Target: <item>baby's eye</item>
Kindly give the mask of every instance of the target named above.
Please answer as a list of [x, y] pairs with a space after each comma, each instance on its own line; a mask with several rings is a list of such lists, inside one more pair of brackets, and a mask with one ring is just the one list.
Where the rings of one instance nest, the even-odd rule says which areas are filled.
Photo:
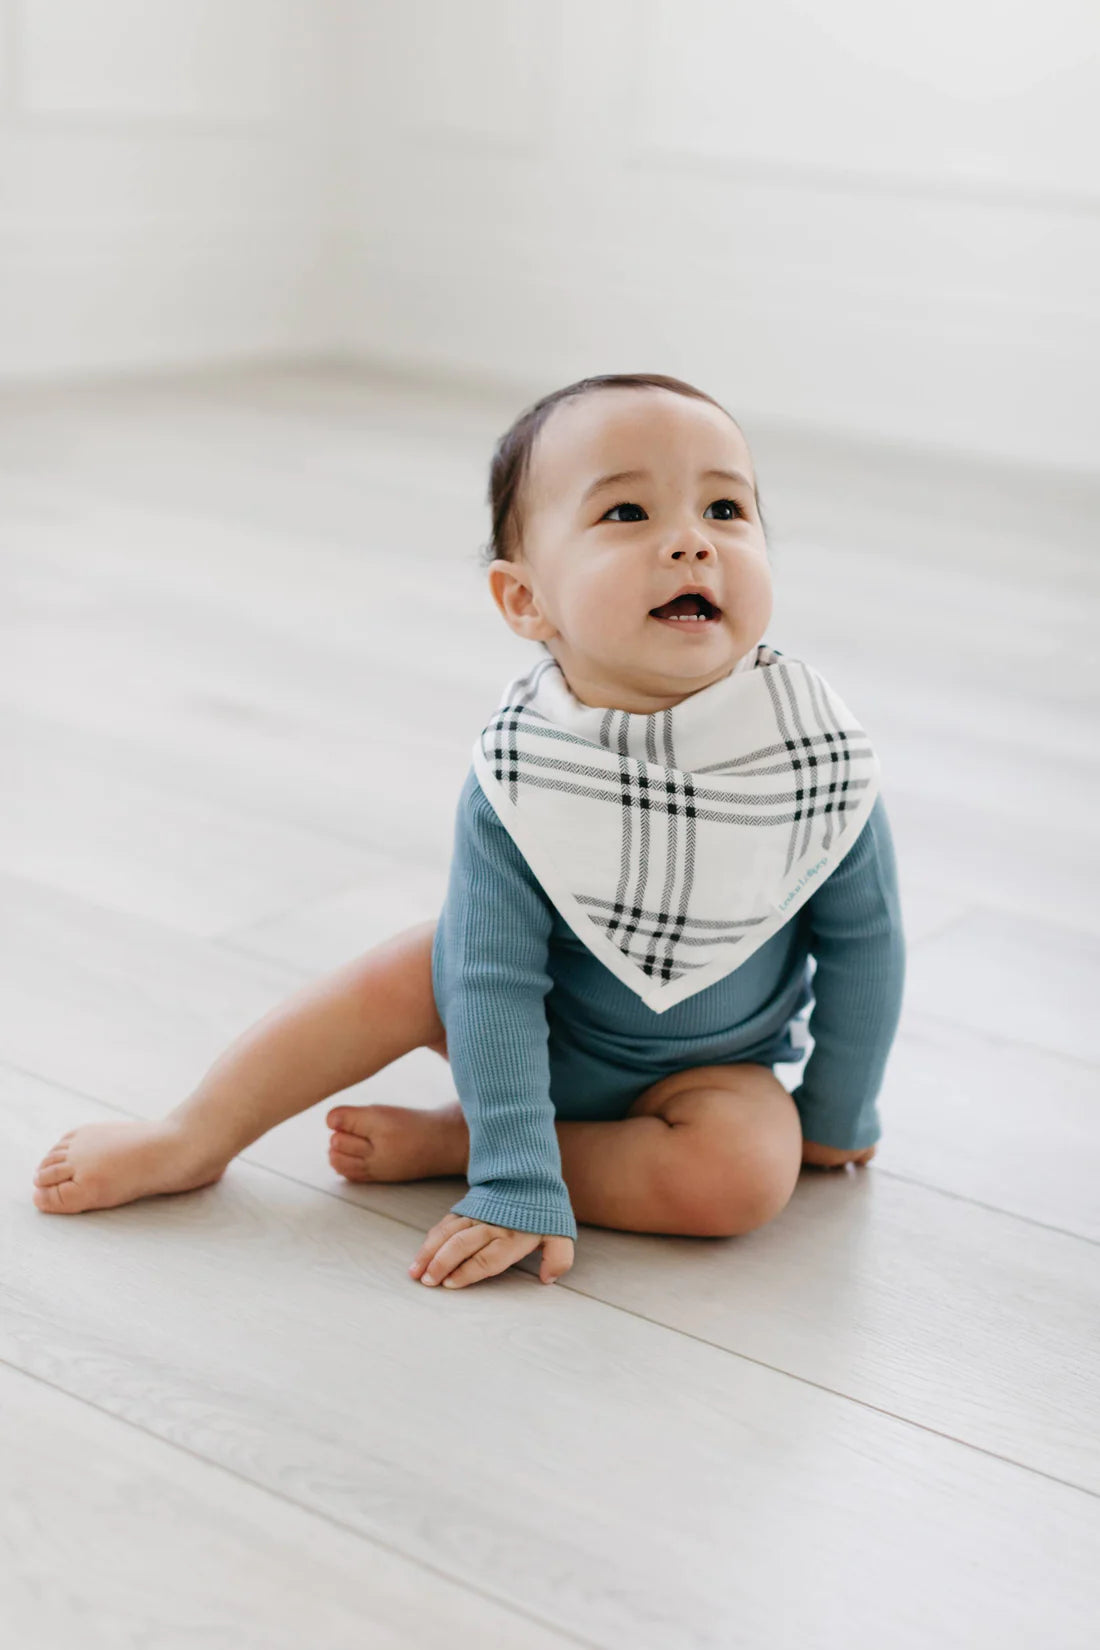
[[[734, 500], [730, 498], [716, 500], [707, 510], [727, 506], [732, 513], [720, 515], [714, 519], [726, 521], [744, 516], [744, 512], [741, 506]], [[635, 520], [645, 518], [645, 511], [639, 506], [633, 503], [624, 501], [610, 508], [601, 519], [606, 520], [616, 520], [615, 512], [622, 510], [639, 511], [641, 515], [626, 519]]]
[[613, 512], [620, 510], [640, 510], [643, 517], [645, 514], [641, 507], [629, 502], [623, 502], [611, 508], [602, 519], [613, 519]]

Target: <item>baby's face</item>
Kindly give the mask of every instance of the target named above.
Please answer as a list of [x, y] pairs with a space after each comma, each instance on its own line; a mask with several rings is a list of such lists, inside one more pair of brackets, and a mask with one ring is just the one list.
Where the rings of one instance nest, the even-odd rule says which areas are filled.
[[[762, 639], [772, 613], [772, 587], [765, 538], [755, 501], [752, 459], [740, 430], [718, 407], [661, 389], [607, 389], [555, 406], [536, 440], [522, 503], [524, 545], [515, 562], [496, 560], [488, 571], [491, 591], [512, 630], [530, 640], [543, 640], [557, 660], [574, 695], [586, 704], [645, 713], [669, 707], [724, 676]], [[650, 612], [686, 586], [706, 588], [721, 612], [709, 620], [659, 619]], [[638, 472], [613, 481], [604, 478], [622, 472]]]

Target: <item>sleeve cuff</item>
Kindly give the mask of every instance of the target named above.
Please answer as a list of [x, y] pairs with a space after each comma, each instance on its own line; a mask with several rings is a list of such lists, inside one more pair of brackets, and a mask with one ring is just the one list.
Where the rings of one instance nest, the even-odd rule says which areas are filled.
[[873, 1102], [863, 1108], [854, 1123], [845, 1121], [834, 1112], [831, 1116], [827, 1108], [816, 1108], [808, 1098], [804, 1101], [797, 1087], [792, 1093], [799, 1115], [803, 1138], [841, 1151], [860, 1151], [878, 1143], [882, 1133], [877, 1104]]
[[473, 1219], [547, 1236], [558, 1235], [577, 1240], [577, 1224], [571, 1208], [534, 1204], [510, 1199], [489, 1191], [473, 1188], [449, 1211]]

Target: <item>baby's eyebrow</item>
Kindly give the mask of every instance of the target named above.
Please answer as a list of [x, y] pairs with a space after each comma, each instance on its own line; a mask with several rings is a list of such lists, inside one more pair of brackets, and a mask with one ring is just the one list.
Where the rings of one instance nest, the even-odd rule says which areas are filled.
[[[614, 483], [645, 479], [650, 476], [649, 470], [629, 470], [605, 474], [597, 478], [585, 490], [581, 497], [582, 504], [602, 488]], [[751, 489], [753, 483], [739, 471], [712, 468], [700, 471], [700, 480], [712, 477], [729, 480]]]

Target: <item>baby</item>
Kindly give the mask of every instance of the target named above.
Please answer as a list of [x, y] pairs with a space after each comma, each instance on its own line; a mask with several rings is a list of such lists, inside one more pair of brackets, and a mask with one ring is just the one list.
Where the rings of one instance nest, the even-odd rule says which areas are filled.
[[[512, 631], [540, 646], [540, 663], [505, 691], [500, 710], [479, 739], [457, 810], [449, 886], [439, 921], [416, 925], [291, 997], [231, 1044], [188, 1098], [162, 1120], [90, 1124], [67, 1133], [39, 1164], [33, 1197], [41, 1211], [71, 1214], [216, 1182], [232, 1158], [270, 1128], [424, 1045], [450, 1061], [459, 1100], [432, 1111], [387, 1105], [338, 1106], [327, 1114], [332, 1169], [349, 1180], [389, 1182], [465, 1174], [469, 1190], [430, 1231], [408, 1270], [421, 1283], [460, 1287], [494, 1275], [541, 1248], [540, 1281], [552, 1283], [572, 1266], [578, 1222], [632, 1231], [712, 1236], [745, 1233], [771, 1220], [788, 1204], [803, 1164], [826, 1170], [870, 1161], [880, 1132], [876, 1102], [900, 1014], [906, 959], [892, 839], [866, 735], [815, 671], [761, 643], [773, 609], [770, 566], [752, 459], [741, 428], [716, 401], [678, 378], [637, 374], [585, 378], [527, 408], [497, 444], [490, 475], [492, 534], [485, 559], [490, 593]], [[791, 1094], [771, 1067], [799, 1060], [806, 1005], [814, 1048]]]

